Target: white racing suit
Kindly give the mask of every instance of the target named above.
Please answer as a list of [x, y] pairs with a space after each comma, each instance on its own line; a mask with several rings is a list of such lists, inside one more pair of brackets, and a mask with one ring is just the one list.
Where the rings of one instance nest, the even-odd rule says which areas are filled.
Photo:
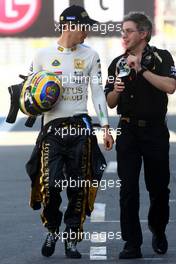
[[[81, 128], [86, 128], [88, 132], [92, 131], [92, 124], [87, 109], [88, 85], [90, 82], [93, 103], [101, 126], [108, 125], [106, 102], [101, 83], [101, 66], [98, 54], [90, 48], [84, 45], [78, 45], [71, 49], [65, 49], [62, 47], [49, 48], [39, 51], [33, 61], [32, 70], [34, 72], [43, 70], [55, 72], [62, 82], [63, 88], [63, 93], [51, 111], [44, 113], [44, 127], [40, 135], [39, 143], [33, 154], [38, 153], [41, 159], [37, 164], [37, 170], [32, 167], [36, 162], [35, 155], [33, 155], [27, 165], [27, 171], [32, 180], [32, 188], [31, 205], [34, 209], [38, 209], [37, 202], [43, 204], [42, 220], [44, 225], [53, 232], [58, 230], [60, 224], [62, 219], [62, 214], [60, 210], [61, 200], [60, 192], [63, 191], [59, 183], [66, 179], [68, 183], [67, 190], [68, 202], [68, 206], [64, 216], [64, 221], [66, 225], [66, 231], [71, 230], [78, 233], [83, 230], [82, 227], [86, 214], [89, 215], [93, 209], [93, 203], [95, 199], [97, 188], [77, 185], [70, 188], [70, 180], [79, 183], [79, 180], [87, 180], [91, 181], [98, 176], [99, 181], [106, 165], [106, 163], [98, 147], [95, 137], [88, 133], [79, 133]], [[76, 128], [76, 134], [72, 135], [69, 129]], [[63, 135], [64, 128], [67, 133]], [[79, 236], [77, 240], [82, 240]]]

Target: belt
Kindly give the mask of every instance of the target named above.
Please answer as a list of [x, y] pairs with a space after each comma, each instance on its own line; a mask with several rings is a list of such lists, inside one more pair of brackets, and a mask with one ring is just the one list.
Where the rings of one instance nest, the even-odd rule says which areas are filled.
[[153, 125], [157, 126], [155, 125], [162, 125], [166, 123], [166, 120], [165, 119], [159, 120], [147, 120], [139, 119], [128, 117], [122, 117], [121, 116], [120, 121], [125, 121], [127, 123], [135, 125], [139, 127], [153, 126]]

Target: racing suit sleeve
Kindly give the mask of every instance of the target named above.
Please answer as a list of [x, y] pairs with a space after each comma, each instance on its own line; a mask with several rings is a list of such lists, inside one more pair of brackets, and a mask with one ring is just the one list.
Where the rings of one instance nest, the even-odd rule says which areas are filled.
[[116, 62], [115, 64], [115, 60], [113, 61], [112, 62], [108, 68], [108, 76], [104, 90], [105, 95], [107, 98], [108, 93], [112, 91], [113, 91], [114, 87], [114, 83], [116, 79], [115, 70], [116, 67], [115, 66]]
[[41, 51], [40, 51], [36, 53], [31, 64], [29, 71], [30, 71], [29, 74], [43, 70], [42, 67], [42, 60]]
[[96, 113], [100, 122], [101, 126], [108, 125], [108, 117], [107, 106], [105, 97], [102, 85], [102, 81], [101, 68], [100, 59], [97, 53], [96, 52], [93, 58], [90, 73], [90, 83], [92, 94], [92, 99]]

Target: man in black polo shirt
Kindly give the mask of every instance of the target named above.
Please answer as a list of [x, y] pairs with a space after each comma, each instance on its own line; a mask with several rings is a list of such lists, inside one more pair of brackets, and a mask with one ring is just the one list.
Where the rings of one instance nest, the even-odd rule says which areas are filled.
[[139, 217], [139, 176], [143, 159], [146, 188], [149, 192], [150, 202], [150, 207], [148, 217], [148, 225], [153, 235], [152, 244], [154, 251], [159, 254], [165, 254], [168, 248], [168, 244], [165, 233], [166, 226], [169, 220], [169, 193], [170, 191], [168, 187], [170, 175], [169, 168], [169, 134], [165, 119], [168, 100], [167, 93], [172, 94], [176, 88], [176, 72], [173, 59], [168, 51], [149, 46], [149, 42], [152, 34], [152, 23], [144, 14], [138, 13], [129, 13], [124, 19], [122, 25], [122, 37], [125, 53], [113, 60], [108, 69], [108, 80], [105, 88], [105, 92], [108, 104], [111, 109], [117, 106], [117, 113], [121, 116], [119, 126], [121, 129], [121, 135], [117, 137], [116, 145], [118, 168], [118, 174], [121, 180], [120, 199], [120, 206], [121, 212], [120, 216], [122, 236], [123, 240], [126, 241], [124, 248], [119, 255], [119, 259], [134, 258], [138, 258], [142, 257], [141, 250], [142, 238], [142, 234]]

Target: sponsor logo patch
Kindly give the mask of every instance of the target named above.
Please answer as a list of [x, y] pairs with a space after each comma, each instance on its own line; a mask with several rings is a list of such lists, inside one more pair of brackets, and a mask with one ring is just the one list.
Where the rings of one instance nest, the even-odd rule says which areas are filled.
[[61, 65], [61, 63], [56, 59], [52, 62], [52, 66], [57, 67]]
[[74, 16], [66, 16], [66, 20], [75, 20], [77, 18]]
[[74, 59], [74, 68], [77, 69], [81, 70], [85, 68], [85, 61], [81, 59]]
[[176, 68], [173, 66], [171, 66], [171, 76], [172, 76], [176, 77]]

